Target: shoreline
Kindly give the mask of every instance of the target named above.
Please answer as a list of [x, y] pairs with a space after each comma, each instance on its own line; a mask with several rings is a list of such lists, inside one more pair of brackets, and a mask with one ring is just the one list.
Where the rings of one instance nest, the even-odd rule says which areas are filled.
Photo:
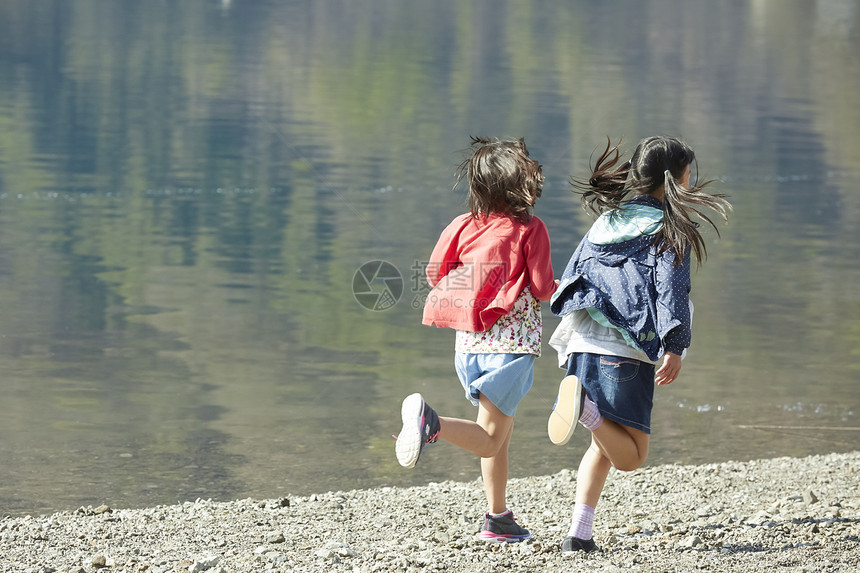
[[201, 501], [139, 509], [84, 508], [41, 516], [7, 517], [0, 519], [0, 572], [55, 573], [88, 573], [95, 570], [159, 573], [177, 571], [225, 573], [236, 571], [554, 571], [588, 566], [590, 571], [678, 571], [699, 569], [736, 572], [776, 568], [785, 571], [843, 571], [860, 569], [860, 451], [848, 453], [697, 465], [660, 465], [629, 472], [611, 471], [595, 519], [595, 540], [603, 551], [590, 554], [562, 554], [558, 546], [567, 532], [575, 486], [575, 470], [510, 480], [507, 497], [520, 522], [532, 532], [531, 540], [514, 544], [488, 544], [475, 538], [486, 505], [480, 480], [465, 482], [448, 481], [413, 487], [385, 487], [264, 500], [245, 499], [226, 502]]

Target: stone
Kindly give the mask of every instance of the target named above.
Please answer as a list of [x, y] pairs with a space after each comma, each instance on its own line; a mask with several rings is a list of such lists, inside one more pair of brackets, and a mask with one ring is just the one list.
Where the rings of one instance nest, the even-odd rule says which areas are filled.
[[219, 556], [211, 556], [195, 561], [188, 569], [189, 573], [200, 573], [209, 570], [219, 564], [220, 558]]
[[[325, 551], [329, 551], [340, 557], [354, 557], [358, 554], [350, 546], [344, 543], [336, 541], [328, 541], [323, 549]], [[419, 543], [418, 548], [424, 550], [423, 544]]]
[[323, 548], [315, 551], [315, 556], [326, 560], [331, 559], [335, 557], [335, 553], [332, 549], [328, 548]]
[[283, 533], [279, 532], [275, 532], [268, 535], [265, 542], [272, 544], [284, 543], [286, 541]]
[[686, 538], [681, 542], [681, 546], [687, 548], [694, 548], [702, 544], [701, 540], [697, 535], [693, 535]]
[[446, 532], [438, 532], [434, 534], [434, 538], [438, 543], [445, 544], [449, 543], [451, 540], [451, 536]]

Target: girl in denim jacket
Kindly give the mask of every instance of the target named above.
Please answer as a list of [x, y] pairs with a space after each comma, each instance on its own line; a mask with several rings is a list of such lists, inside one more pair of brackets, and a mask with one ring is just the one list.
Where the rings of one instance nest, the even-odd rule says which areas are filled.
[[648, 454], [654, 386], [672, 383], [680, 372], [682, 355], [689, 345], [692, 308], [689, 298], [691, 252], [699, 265], [706, 255], [705, 243], [693, 218], [697, 216], [716, 228], [712, 220], [700, 210], [712, 210], [725, 220], [731, 208], [724, 195], [707, 193], [703, 188], [711, 182], [690, 185], [691, 165], [696, 161], [692, 149], [679, 139], [653, 136], [639, 142], [630, 160], [621, 162], [619, 148], [608, 143], [587, 182], [572, 182], [581, 191], [583, 207], [600, 215], [574, 252], [550, 305], [554, 314], [564, 317], [549, 342], [559, 353], [560, 366], [568, 368], [547, 426], [551, 442], [562, 446], [570, 439], [577, 421], [592, 432], [592, 443], [580, 462], [571, 528], [562, 544], [562, 552], [596, 551], [592, 532], [594, 512], [610, 468], [629, 472], [642, 466]]

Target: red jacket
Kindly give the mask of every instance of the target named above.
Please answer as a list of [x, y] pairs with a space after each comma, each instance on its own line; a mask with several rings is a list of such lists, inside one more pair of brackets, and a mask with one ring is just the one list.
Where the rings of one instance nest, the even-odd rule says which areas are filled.
[[548, 300], [556, 289], [550, 257], [550, 242], [546, 226], [538, 217], [532, 216], [526, 225], [503, 215], [493, 214], [486, 218], [474, 219], [470, 213], [456, 217], [442, 233], [431, 255], [426, 272], [429, 284], [433, 287], [426, 300], [423, 317], [424, 324], [477, 332], [487, 331], [501, 316], [508, 314], [525, 287], [529, 286], [532, 295], [542, 301]]

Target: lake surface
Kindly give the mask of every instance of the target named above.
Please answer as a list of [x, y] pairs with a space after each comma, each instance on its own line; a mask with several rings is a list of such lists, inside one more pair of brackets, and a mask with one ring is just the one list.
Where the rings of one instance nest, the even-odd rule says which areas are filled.
[[[197, 499], [268, 498], [325, 491], [478, 477], [479, 460], [446, 444], [430, 449], [411, 472], [396, 464], [391, 434], [399, 431], [399, 401], [418, 390], [444, 415], [474, 418], [453, 372], [453, 332], [420, 325], [421, 269], [443, 227], [464, 209], [464, 190], [452, 190], [454, 169], [471, 134], [524, 138], [548, 179], [535, 213], [549, 226], [557, 276], [590, 222], [566, 182], [586, 172], [590, 154], [610, 136], [631, 150], [639, 138], [657, 133], [682, 136], [697, 150], [700, 177], [717, 178], [736, 208], [721, 237], [709, 231], [709, 261], [693, 276], [694, 341], [678, 382], [657, 391], [650, 464], [714, 462], [856, 449], [860, 440], [860, 83], [860, 5], [854, 0], [734, 0], [393, 2], [203, 0], [144, 2], [7, 0], [0, 8], [0, 515], [48, 512], [88, 505], [135, 507]], [[588, 434], [578, 432], [566, 448], [551, 446], [544, 428], [562, 372], [548, 346], [536, 368], [535, 386], [519, 408], [511, 455], [512, 477], [576, 468]], [[545, 340], [558, 322], [544, 306]], [[382, 268], [388, 280], [359, 272]]]

